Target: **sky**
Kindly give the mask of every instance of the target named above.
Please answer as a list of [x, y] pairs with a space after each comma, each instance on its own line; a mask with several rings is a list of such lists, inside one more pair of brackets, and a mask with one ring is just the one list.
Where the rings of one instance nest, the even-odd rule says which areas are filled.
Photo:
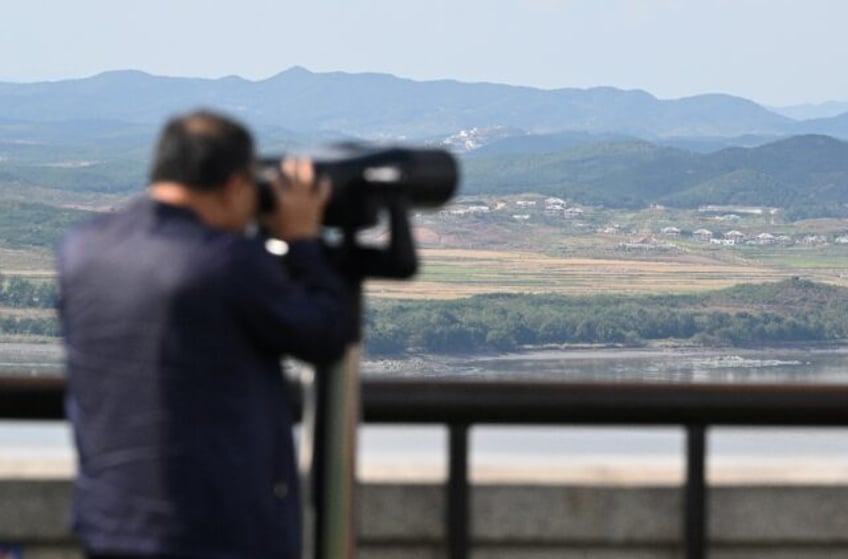
[[848, 0], [426, 0], [309, 0], [300, 3], [273, 0], [0, 0], [0, 81], [27, 82], [86, 77], [108, 70], [135, 69], [158, 75], [215, 78], [234, 74], [252, 80], [264, 79], [295, 65], [314, 71], [379, 72], [417, 80], [452, 79], [467, 82], [491, 82], [545, 88], [611, 86], [626, 89], [642, 89], [664, 99], [719, 92], [742, 96], [773, 107], [848, 99], [848, 75], [843, 66], [848, 57]]

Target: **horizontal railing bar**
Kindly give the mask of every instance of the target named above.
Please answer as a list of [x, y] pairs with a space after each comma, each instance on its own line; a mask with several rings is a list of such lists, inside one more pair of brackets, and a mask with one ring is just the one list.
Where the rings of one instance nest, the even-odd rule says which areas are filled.
[[631, 383], [604, 383], [422, 380], [418, 381], [372, 380], [363, 384], [363, 406], [366, 422], [403, 422], [555, 424], [559, 423], [634, 424], [792, 425], [848, 425], [848, 385], [746, 385]]
[[[680, 425], [688, 424], [773, 426], [848, 426], [848, 385], [784, 384], [696, 384], [641, 382], [550, 382], [499, 380], [474, 381], [445, 379], [393, 379], [364, 377], [362, 383], [363, 418], [366, 423], [571, 424], [613, 424]], [[0, 419], [63, 419], [64, 380], [60, 376], [44, 378], [0, 376]], [[299, 391], [292, 390], [294, 414], [299, 417]]]
[[0, 419], [56, 420], [65, 418], [63, 401], [65, 388], [65, 379], [58, 377], [0, 376]]

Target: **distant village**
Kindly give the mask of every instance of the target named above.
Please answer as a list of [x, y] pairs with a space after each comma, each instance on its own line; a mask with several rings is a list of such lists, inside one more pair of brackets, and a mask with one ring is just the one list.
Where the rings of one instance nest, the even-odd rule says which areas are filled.
[[494, 206], [486, 205], [455, 205], [441, 211], [439, 215], [446, 216], [461, 217], [487, 215], [496, 212], [507, 214], [513, 219], [519, 221], [526, 221], [532, 218], [532, 213], [509, 213], [513, 211], [526, 212], [536, 210], [541, 206], [543, 210], [543, 214], [550, 217], [561, 217], [567, 219], [581, 218], [584, 214], [585, 210], [579, 207], [568, 205], [566, 201], [560, 198], [548, 197], [540, 204], [538, 200], [520, 199], [512, 201], [497, 201]]
[[[715, 228], [699, 227], [693, 230], [683, 226], [667, 225], [649, 233], [641, 232], [637, 238], [619, 244], [620, 248], [648, 250], [673, 248], [672, 239], [685, 239], [710, 245], [727, 246], [753, 245], [758, 246], [776, 245], [781, 246], [803, 245], [807, 246], [848, 245], [848, 230], [840, 234], [814, 234], [802, 233], [790, 235], [764, 230], [753, 232], [749, 226], [744, 232], [733, 226], [751, 217], [760, 218], [758, 228], [767, 229], [767, 224], [774, 224], [779, 213], [779, 208], [735, 206], [705, 206], [692, 211], [700, 222], [707, 221], [716, 223]], [[471, 218], [487, 217], [525, 222], [541, 218], [548, 222], [552, 219], [560, 219], [578, 222], [594, 209], [578, 206], [558, 197], [536, 198], [501, 199], [490, 203], [457, 203], [440, 211], [439, 215], [444, 218], [461, 220]], [[617, 224], [606, 224], [595, 229], [595, 233], [602, 235], [621, 236], [637, 234]], [[650, 209], [660, 211], [666, 210], [663, 206], [655, 205]]]

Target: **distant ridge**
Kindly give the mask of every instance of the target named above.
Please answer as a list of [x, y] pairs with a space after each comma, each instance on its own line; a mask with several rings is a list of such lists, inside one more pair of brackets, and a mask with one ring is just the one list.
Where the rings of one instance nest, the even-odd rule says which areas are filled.
[[519, 129], [532, 134], [555, 134], [565, 132], [632, 135], [645, 138], [771, 136], [817, 132], [848, 138], [848, 122], [840, 117], [799, 123], [746, 99], [723, 94], [702, 95], [663, 101], [644, 91], [601, 87], [586, 89], [569, 88], [550, 90], [486, 83], [465, 83], [452, 80], [416, 81], [386, 74], [330, 72], [318, 73], [296, 66], [263, 80], [251, 81], [235, 76], [210, 79], [157, 76], [134, 70], [109, 71], [88, 78], [26, 84], [0, 83], [0, 118], [42, 122], [81, 119], [114, 119], [136, 123], [157, 123], [173, 113], [200, 106], [228, 111], [255, 125], [276, 126], [306, 132], [330, 132], [372, 138], [430, 138], [451, 135], [462, 129], [502, 127]]

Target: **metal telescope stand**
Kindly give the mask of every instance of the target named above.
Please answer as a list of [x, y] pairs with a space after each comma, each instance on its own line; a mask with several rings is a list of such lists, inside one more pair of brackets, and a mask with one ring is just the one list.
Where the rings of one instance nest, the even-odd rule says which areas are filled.
[[356, 436], [360, 413], [360, 391], [359, 374], [362, 310], [362, 285], [366, 278], [407, 279], [417, 271], [417, 259], [405, 202], [399, 194], [388, 202], [390, 238], [387, 246], [379, 248], [357, 246], [355, 226], [344, 227], [341, 246], [330, 248], [330, 256], [345, 279], [351, 308], [348, 316], [354, 323], [350, 325], [354, 340], [340, 361], [328, 367], [316, 367], [311, 382], [304, 382], [300, 474], [307, 480], [303, 485], [304, 559], [353, 559], [356, 554], [355, 484]]

